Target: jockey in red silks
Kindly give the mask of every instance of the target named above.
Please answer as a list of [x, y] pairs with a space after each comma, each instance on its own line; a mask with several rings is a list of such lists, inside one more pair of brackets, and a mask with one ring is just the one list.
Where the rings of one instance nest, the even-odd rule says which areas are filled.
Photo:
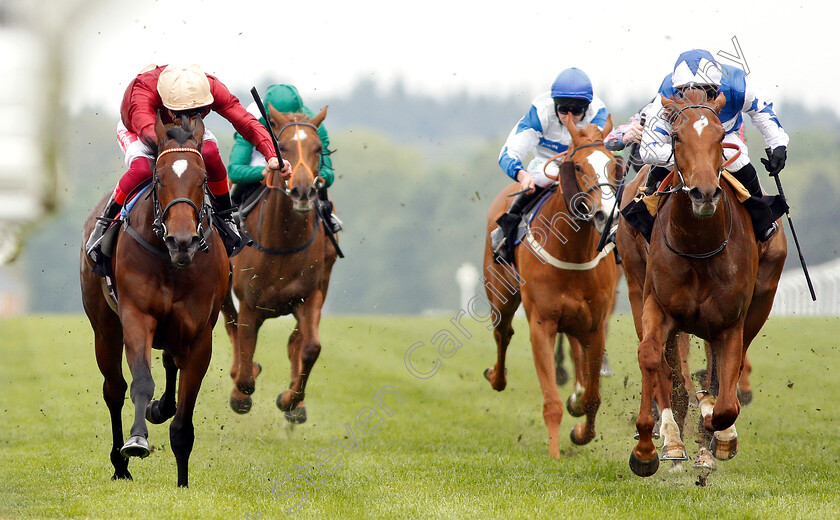
[[[204, 73], [198, 65], [178, 65], [147, 66], [127, 87], [121, 105], [121, 119], [117, 126], [117, 139], [125, 155], [128, 171], [122, 176], [86, 244], [85, 250], [95, 263], [102, 262], [101, 241], [106, 231], [132, 191], [152, 176], [151, 165], [155, 158], [157, 139], [154, 128], [158, 112], [164, 124], [176, 122], [182, 117], [206, 116], [213, 110], [232, 123], [237, 132], [254, 145], [267, 159], [268, 169], [278, 170], [285, 179], [291, 176], [290, 164], [284, 160], [282, 166], [278, 160], [270, 136], [264, 126], [246, 110], [224, 84], [215, 77]], [[221, 218], [220, 233], [229, 256], [236, 255], [244, 245], [237, 226], [233, 218], [226, 171], [215, 136], [206, 128], [201, 152], [205, 163], [212, 207]]]

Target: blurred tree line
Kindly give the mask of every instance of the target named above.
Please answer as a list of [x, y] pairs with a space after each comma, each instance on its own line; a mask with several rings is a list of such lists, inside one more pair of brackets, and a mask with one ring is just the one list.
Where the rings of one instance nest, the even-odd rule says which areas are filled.
[[[371, 82], [361, 82], [343, 98], [303, 100], [313, 111], [330, 104], [325, 124], [330, 133], [337, 179], [330, 191], [346, 227], [338, 236], [346, 257], [336, 262], [325, 310], [337, 313], [417, 313], [429, 310], [453, 310], [459, 306], [459, 291], [454, 272], [465, 261], [481, 268], [486, 213], [493, 196], [510, 181], [497, 166], [498, 153], [509, 131], [528, 108], [534, 92], [506, 98], [476, 98], [463, 93], [441, 98], [408, 94], [400, 83], [383, 90]], [[15, 267], [30, 288], [30, 312], [82, 312], [78, 276], [82, 223], [91, 206], [114, 186], [125, 167], [115, 137], [116, 117], [91, 108], [65, 119], [63, 151], [62, 211], [40, 224]], [[840, 178], [833, 170], [840, 157], [840, 120], [836, 115], [813, 112], [799, 105], [787, 104], [780, 111], [780, 119], [791, 136], [788, 164], [781, 176], [807, 261], [812, 266], [836, 258], [840, 247], [840, 228], [834, 225], [840, 218]], [[206, 123], [219, 140], [225, 160], [232, 144], [233, 126], [215, 114]], [[763, 140], [747, 122], [747, 143], [755, 166], [764, 171], [758, 159], [763, 156]], [[625, 122], [644, 101], [611, 108], [615, 125]], [[800, 269], [791, 239], [787, 268]], [[769, 193], [776, 193], [774, 181], [762, 173], [762, 184]], [[247, 106], [251, 98], [247, 92], [235, 92]]]

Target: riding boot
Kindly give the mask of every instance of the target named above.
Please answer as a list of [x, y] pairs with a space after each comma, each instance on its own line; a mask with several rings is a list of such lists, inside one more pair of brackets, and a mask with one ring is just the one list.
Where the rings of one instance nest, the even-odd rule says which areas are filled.
[[222, 195], [210, 195], [211, 204], [213, 209], [213, 221], [219, 233], [226, 250], [228, 257], [232, 257], [239, 253], [248, 243], [242, 237], [240, 233], [239, 226], [233, 215], [234, 208], [232, 204], [230, 194], [226, 193]]
[[739, 170], [730, 173], [749, 191], [751, 197], [744, 204], [750, 214], [757, 240], [764, 242], [770, 239], [779, 227], [775, 221], [780, 215], [776, 215], [779, 211], [773, 211], [776, 202], [774, 197], [764, 196], [757, 173], [753, 165], [749, 163]]
[[318, 191], [318, 203], [319, 213], [321, 217], [328, 225], [333, 234], [334, 234], [343, 229], [343, 222], [333, 213], [333, 204], [328, 196], [326, 188], [320, 188]]
[[521, 193], [517, 195], [507, 212], [500, 216], [496, 221], [499, 227], [501, 233], [502, 239], [499, 249], [494, 253], [494, 260], [502, 259], [509, 264], [514, 264], [514, 246], [516, 239], [517, 231], [524, 211], [530, 204], [533, 201], [545, 191], [545, 189], [536, 185], [534, 193]]
[[94, 227], [85, 246], [85, 251], [94, 263], [95, 266], [100, 264], [104, 261], [105, 257], [101, 249], [101, 243], [107, 230], [109, 229], [122, 207], [121, 205], [116, 202], [112, 194], [105, 207], [101, 216], [97, 217]]
[[647, 177], [644, 191], [646, 196], [650, 196], [655, 192], [659, 185], [665, 178], [670, 171], [668, 168], [660, 166], [655, 166], [650, 169]]

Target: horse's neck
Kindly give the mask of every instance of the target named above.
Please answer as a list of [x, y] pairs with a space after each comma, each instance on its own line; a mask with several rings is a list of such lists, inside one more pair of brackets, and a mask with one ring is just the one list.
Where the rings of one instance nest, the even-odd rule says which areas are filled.
[[294, 210], [291, 198], [279, 190], [270, 189], [258, 207], [250, 214], [257, 217], [258, 230], [252, 228], [251, 233], [258, 233], [257, 240], [265, 247], [278, 249], [296, 247], [303, 241], [307, 241], [313, 228], [316, 211], [315, 207], [305, 214]]
[[574, 219], [566, 205], [562, 193], [558, 192], [554, 193], [544, 205], [532, 223], [532, 227], [538, 226], [545, 231], [545, 241], [543, 245], [546, 249], [559, 259], [565, 261], [582, 263], [591, 260], [597, 246], [599, 237], [594, 227], [590, 223]]
[[730, 235], [730, 219], [734, 218], [733, 209], [728, 203], [733, 193], [725, 191], [713, 216], [702, 218], [696, 217], [693, 212], [691, 201], [685, 191], [670, 195], [671, 200], [668, 208], [662, 214], [665, 234], [669, 244], [680, 252], [696, 254], [712, 251], [721, 245]]

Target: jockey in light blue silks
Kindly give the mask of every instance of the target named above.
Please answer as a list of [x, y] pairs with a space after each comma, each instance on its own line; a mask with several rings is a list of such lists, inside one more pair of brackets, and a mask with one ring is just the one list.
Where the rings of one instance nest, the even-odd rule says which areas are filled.
[[[666, 97], [681, 96], [686, 89], [704, 89], [708, 101], [712, 101], [721, 93], [725, 95], [726, 102], [719, 115], [725, 134], [722, 142], [736, 144], [741, 150], [741, 156], [727, 168], [747, 189], [752, 197], [749, 204], [745, 204], [750, 211], [757, 240], [767, 241], [777, 229], [776, 219], [780, 201], [764, 195], [754, 166], [750, 163], [747, 147], [737, 133], [742, 124], [742, 113], [746, 113], [764, 138], [768, 159], [761, 159], [770, 175], [778, 175], [785, 165], [787, 145], [790, 139], [775, 114], [772, 101], [749, 84], [745, 72], [740, 68], [718, 63], [708, 51], [696, 49], [681, 53], [675, 64], [673, 73], [666, 75], [657, 93]], [[653, 165], [647, 181], [646, 192], [651, 193], [673, 166], [672, 127], [665, 117], [660, 96], [658, 95], [645, 110], [646, 124], [639, 150], [641, 158], [645, 163]], [[724, 155], [727, 160], [735, 154], [736, 150], [724, 148]], [[773, 206], [774, 211], [769, 211], [769, 206]]]
[[[603, 130], [608, 114], [605, 104], [594, 95], [591, 83], [587, 75], [579, 68], [569, 68], [562, 71], [553, 82], [550, 90], [539, 95], [533, 100], [529, 111], [518, 122], [509, 135], [500, 153], [499, 166], [512, 179], [518, 182], [521, 190], [528, 190], [516, 197], [508, 211], [497, 220], [504, 238], [504, 246], [499, 255], [512, 264], [514, 250], [512, 246], [523, 210], [548, 187], [557, 182], [547, 177], [543, 171], [546, 162], [557, 154], [568, 149], [572, 139], [565, 125], [566, 118], [570, 117], [579, 129], [593, 123]], [[559, 172], [559, 167], [555, 162], [547, 167], [548, 173], [556, 176]], [[523, 164], [530, 153], [534, 156], [526, 168]], [[599, 182], [608, 182], [605, 172], [598, 172], [606, 178]]]

